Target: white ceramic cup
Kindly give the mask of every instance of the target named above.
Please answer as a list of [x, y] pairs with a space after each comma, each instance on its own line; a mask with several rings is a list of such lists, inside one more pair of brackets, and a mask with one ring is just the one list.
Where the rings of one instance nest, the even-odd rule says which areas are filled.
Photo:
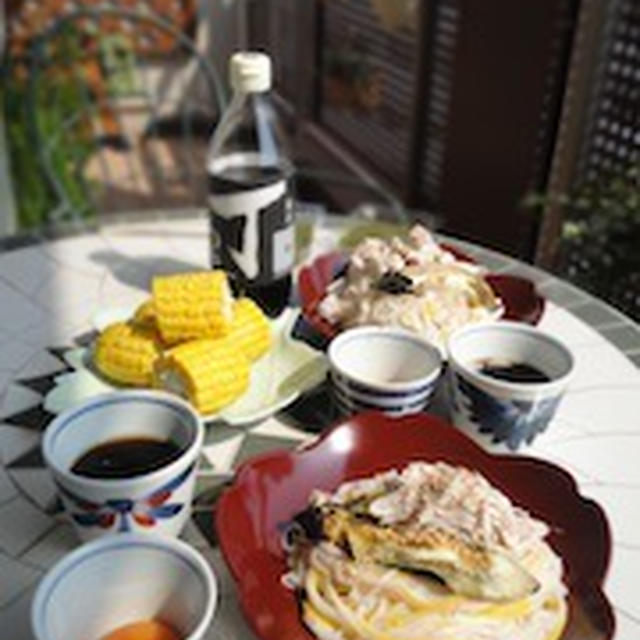
[[169, 538], [136, 534], [125, 534], [97, 540], [82, 546], [62, 559], [47, 573], [38, 586], [31, 606], [31, 623], [36, 640], [98, 640], [118, 628], [131, 623], [152, 619], [158, 620], [172, 627], [183, 640], [202, 640], [211, 622], [217, 599], [217, 583], [209, 566], [199, 553], [183, 542]]
[[420, 336], [399, 328], [368, 326], [344, 331], [330, 343], [328, 352], [331, 379], [334, 396], [343, 413], [350, 413], [374, 409], [392, 416], [408, 415], [423, 410], [431, 398], [441, 372], [442, 360], [439, 350]]
[[[187, 403], [172, 395], [154, 391], [122, 391], [95, 397], [59, 415], [47, 426], [42, 443], [44, 459], [52, 474], [66, 511], [80, 538], [85, 541], [107, 534], [129, 532], [148, 532], [177, 537], [190, 515], [196, 468], [204, 436], [204, 428], [200, 417]], [[175, 442], [181, 449], [180, 456], [157, 470], [129, 478], [90, 478], [73, 473], [72, 466], [81, 456], [96, 446], [119, 439], [148, 437]]]
[[[449, 339], [447, 346], [449, 358], [449, 398], [453, 423], [482, 445], [506, 451], [514, 451], [524, 444], [530, 444], [537, 434], [545, 430], [553, 416], [571, 377], [574, 367], [574, 359], [568, 348], [556, 338], [534, 327], [522, 323], [502, 321], [494, 323], [475, 325], [458, 330]], [[545, 382], [516, 382], [497, 379], [480, 372], [481, 364], [486, 361], [502, 364], [527, 364], [545, 374], [550, 380]]]

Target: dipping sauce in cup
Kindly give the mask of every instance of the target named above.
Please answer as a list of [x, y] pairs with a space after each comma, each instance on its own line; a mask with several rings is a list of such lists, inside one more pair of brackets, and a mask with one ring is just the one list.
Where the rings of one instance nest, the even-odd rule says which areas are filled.
[[463, 328], [452, 335], [448, 341], [449, 369], [449, 398], [452, 422], [483, 446], [513, 452], [525, 444], [530, 444], [537, 435], [547, 429], [571, 377], [574, 367], [574, 359], [569, 349], [556, 338], [536, 328], [521, 323], [502, 321]]
[[154, 391], [120, 391], [93, 398], [60, 415], [49, 424], [43, 438], [43, 456], [52, 474], [67, 513], [81, 539], [88, 540], [107, 534], [128, 532], [153, 533], [177, 536], [190, 515], [196, 468], [204, 436], [204, 427], [199, 416], [188, 403], [170, 394]]
[[514, 363], [488, 359], [482, 360], [477, 363], [479, 373], [486, 376], [509, 382], [524, 383], [531, 383], [550, 382], [551, 378], [541, 370], [529, 364], [518, 362]]
[[71, 471], [77, 475], [93, 478], [128, 478], [149, 473], [175, 461], [182, 453], [181, 446], [169, 439], [141, 438], [123, 438], [98, 445], [82, 455], [72, 466]]

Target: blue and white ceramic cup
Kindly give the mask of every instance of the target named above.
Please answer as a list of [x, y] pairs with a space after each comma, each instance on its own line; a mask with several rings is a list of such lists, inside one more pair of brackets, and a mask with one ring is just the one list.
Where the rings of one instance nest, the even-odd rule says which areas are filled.
[[[530, 444], [537, 434], [545, 430], [553, 416], [571, 377], [574, 367], [574, 359], [569, 349], [556, 338], [534, 327], [519, 323], [502, 321], [496, 323], [476, 325], [459, 330], [450, 337], [447, 347], [449, 362], [448, 382], [452, 421], [459, 428], [485, 447], [515, 452], [522, 444]], [[534, 368], [547, 377], [549, 381], [529, 382], [518, 382], [496, 378], [481, 372], [481, 368], [488, 363], [504, 366], [523, 364]]]
[[[148, 532], [177, 537], [190, 515], [197, 463], [204, 438], [204, 428], [200, 418], [190, 405], [175, 396], [155, 391], [122, 391], [95, 397], [59, 415], [46, 428], [42, 446], [44, 459], [51, 472], [66, 511], [80, 538], [85, 541], [107, 534], [129, 532]], [[127, 438], [148, 438], [173, 441], [181, 451], [179, 456], [158, 469], [128, 478], [96, 478], [79, 475], [72, 471], [73, 464], [88, 451], [102, 444]]]
[[204, 640], [214, 615], [218, 591], [216, 578], [206, 560], [194, 549], [182, 541], [166, 537], [135, 534], [125, 534], [96, 540], [81, 546], [63, 558], [49, 570], [38, 586], [31, 604], [31, 620], [35, 640], [94, 640], [104, 637], [122, 626], [145, 620], [156, 619], [172, 627], [182, 640]]
[[370, 326], [346, 330], [331, 342], [328, 352], [331, 384], [334, 398], [342, 414], [349, 414], [369, 410], [378, 410], [397, 417], [422, 411], [431, 399], [441, 372], [442, 360], [440, 352], [436, 347], [417, 335], [401, 329]]

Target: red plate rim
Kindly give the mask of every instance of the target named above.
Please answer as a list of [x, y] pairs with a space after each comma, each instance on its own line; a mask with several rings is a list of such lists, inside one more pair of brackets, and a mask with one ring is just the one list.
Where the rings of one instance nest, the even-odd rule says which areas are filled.
[[[332, 489], [342, 481], [418, 459], [443, 459], [442, 452], [446, 452], [446, 461], [478, 469], [507, 494], [526, 494], [530, 499], [516, 501], [537, 515], [543, 507], [555, 516], [545, 518], [552, 526], [551, 543], [563, 557], [570, 591], [570, 619], [562, 639], [573, 637], [574, 625], [591, 625], [591, 632], [584, 636], [585, 640], [611, 640], [615, 629], [613, 610], [602, 590], [611, 555], [611, 532], [606, 516], [597, 503], [580, 495], [575, 479], [568, 472], [549, 462], [526, 456], [494, 455], [486, 452], [466, 436], [437, 417], [424, 414], [395, 419], [373, 412], [366, 412], [337, 423], [312, 444], [296, 451], [276, 451], [254, 457], [239, 466], [233, 485], [223, 495], [217, 505], [215, 523], [222, 553], [238, 588], [241, 606], [254, 632], [264, 640], [278, 640], [286, 635], [291, 640], [309, 640], [313, 637], [302, 624], [294, 595], [281, 584], [279, 579], [285, 568], [282, 552], [278, 546], [279, 535], [277, 523], [285, 521], [305, 505], [301, 498], [307, 486]], [[353, 451], [332, 454], [340, 442], [355, 442]], [[338, 469], [345, 458], [351, 466]], [[437, 458], [427, 453], [430, 446]], [[283, 500], [282, 491], [291, 499]], [[267, 546], [259, 547], [259, 539]], [[264, 524], [271, 521], [271, 529]]]
[[[344, 251], [333, 251], [318, 256], [309, 264], [301, 268], [298, 277], [298, 288], [303, 318], [313, 329], [326, 339], [331, 339], [340, 332], [339, 327], [330, 323], [319, 314], [318, 307], [326, 292], [327, 285], [334, 279], [336, 267], [347, 259]], [[543, 315], [546, 303], [544, 298], [540, 295], [532, 281], [526, 278], [509, 274], [490, 273], [485, 277], [493, 290], [502, 300], [505, 306], [504, 319], [522, 322], [536, 326]], [[473, 259], [458, 249], [444, 243], [440, 246], [452, 253], [459, 259], [476, 264]]]

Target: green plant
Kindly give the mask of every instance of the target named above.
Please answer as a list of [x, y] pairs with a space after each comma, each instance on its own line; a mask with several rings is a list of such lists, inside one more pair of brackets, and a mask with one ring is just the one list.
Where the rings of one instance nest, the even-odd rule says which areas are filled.
[[41, 169], [29, 137], [27, 122], [24, 106], [26, 93], [24, 81], [13, 75], [5, 68], [2, 91], [2, 101], [4, 109], [8, 152], [10, 162], [12, 182], [18, 211], [18, 223], [21, 228], [28, 228], [36, 226], [44, 220], [47, 212], [54, 206], [52, 194], [44, 181]]
[[615, 305], [635, 319], [640, 321], [640, 162], [620, 170], [583, 183], [569, 194], [534, 196], [528, 198], [529, 205], [540, 207], [553, 203], [560, 205], [564, 213], [561, 242], [556, 268], [560, 275]]
[[100, 38], [100, 56], [107, 80], [110, 96], [128, 96], [135, 95], [140, 92], [135, 71], [135, 56], [131, 40], [122, 33], [106, 34]]
[[[17, 205], [19, 226], [23, 229], [38, 227], [50, 221], [51, 213], [62, 205], [66, 211], [80, 212], [85, 216], [90, 216], [92, 211], [81, 169], [94, 148], [88, 120], [90, 114], [86, 112], [86, 88], [80, 76], [68, 72], [70, 62], [81, 60], [82, 50], [74, 33], [66, 33], [61, 36], [53, 54], [52, 63], [38, 75], [34, 93], [30, 91], [27, 60], [6, 60], [2, 70], [2, 84], [1, 103], [4, 110], [13, 187]], [[62, 200], [52, 187], [43, 168], [40, 150], [36, 148], [35, 126], [38, 132], [37, 138], [49, 145], [48, 163], [62, 191]], [[56, 64], [57, 59], [65, 57], [65, 65]]]

